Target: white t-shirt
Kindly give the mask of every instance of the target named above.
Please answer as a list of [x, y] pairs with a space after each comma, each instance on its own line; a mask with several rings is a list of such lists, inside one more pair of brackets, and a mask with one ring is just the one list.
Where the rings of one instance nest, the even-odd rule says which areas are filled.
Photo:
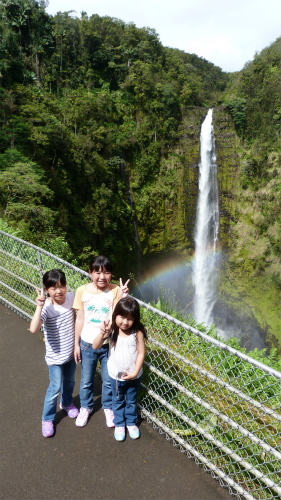
[[109, 284], [108, 288], [103, 291], [96, 291], [93, 287], [91, 283], [83, 285], [76, 290], [75, 299], [73, 305], [74, 309], [83, 310], [84, 312], [84, 322], [81, 334], [81, 339], [84, 341], [92, 344], [95, 337], [99, 334], [103, 321], [110, 320], [111, 322], [113, 309], [121, 296], [121, 288], [117, 285]]
[[66, 295], [65, 302], [61, 305], [51, 302], [50, 298], [47, 298], [41, 312], [41, 319], [43, 323], [43, 328], [45, 341], [46, 353], [45, 358], [47, 365], [60, 365], [69, 361], [73, 358], [74, 348], [74, 312], [73, 310], [74, 292], [67, 292]]
[[[135, 364], [137, 356], [137, 338], [136, 333], [132, 333], [126, 336], [122, 336], [118, 335], [117, 340], [115, 347], [109, 346], [108, 368], [108, 372], [111, 378], [119, 380], [123, 380], [121, 376], [122, 372], [127, 371], [132, 373], [135, 369]], [[142, 374], [142, 368], [141, 368], [136, 378], [139, 378]]]

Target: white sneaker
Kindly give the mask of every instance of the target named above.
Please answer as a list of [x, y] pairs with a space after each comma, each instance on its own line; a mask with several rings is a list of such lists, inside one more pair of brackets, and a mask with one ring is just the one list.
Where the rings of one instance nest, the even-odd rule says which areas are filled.
[[107, 427], [111, 428], [115, 427], [114, 420], [114, 414], [112, 409], [104, 409], [105, 419], [106, 417], [106, 423]]
[[80, 410], [75, 422], [76, 426], [80, 427], [84, 427], [87, 424], [89, 416], [93, 411], [93, 409], [85, 408], [80, 408]]
[[114, 437], [116, 441], [124, 441], [126, 436], [125, 433], [125, 427], [115, 427], [114, 433]]
[[139, 428], [135, 425], [131, 425], [133, 426], [127, 426], [127, 428], [129, 435], [131, 439], [138, 439], [140, 437], [140, 433]]

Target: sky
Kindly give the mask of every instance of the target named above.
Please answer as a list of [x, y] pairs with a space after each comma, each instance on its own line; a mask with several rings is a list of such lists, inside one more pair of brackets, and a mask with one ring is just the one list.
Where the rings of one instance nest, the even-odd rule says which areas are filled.
[[193, 53], [204, 58], [228, 72], [238, 71], [242, 69], [246, 63], [252, 60], [254, 56], [281, 36], [281, 0], [119, 0], [49, 0], [47, 10], [52, 16], [58, 12], [73, 11], [72, 16], [80, 17], [82, 11], [85, 11], [88, 15], [97, 14], [101, 16], [108, 16], [120, 19], [127, 23], [132, 22], [138, 27], [147, 27], [155, 29], [163, 45], [183, 50], [188, 53]]

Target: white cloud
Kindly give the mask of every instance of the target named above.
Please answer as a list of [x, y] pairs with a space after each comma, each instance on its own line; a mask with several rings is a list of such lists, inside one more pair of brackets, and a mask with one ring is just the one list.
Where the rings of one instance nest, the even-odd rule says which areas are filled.
[[226, 71], [236, 71], [242, 69], [245, 63], [252, 59], [255, 53], [263, 49], [281, 35], [281, 0], [228, 0], [224, 2], [218, 0], [147, 0], [49, 0], [48, 12], [54, 14], [58, 11], [65, 11], [76, 10], [76, 15], [80, 17], [81, 11], [86, 11], [89, 15], [96, 13], [102, 16], [107, 15], [124, 20], [126, 22], [133, 22], [139, 27], [145, 26], [155, 29], [158, 34], [163, 45], [178, 48], [190, 53], [195, 53], [219, 66]]

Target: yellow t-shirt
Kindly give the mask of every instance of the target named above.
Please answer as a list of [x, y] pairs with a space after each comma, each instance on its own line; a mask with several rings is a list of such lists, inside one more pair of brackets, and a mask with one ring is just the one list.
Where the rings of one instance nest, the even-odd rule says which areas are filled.
[[98, 290], [98, 291], [93, 290], [93, 285], [90, 283], [77, 288], [73, 305], [74, 309], [84, 310], [84, 322], [81, 334], [81, 339], [88, 343], [92, 343], [95, 337], [99, 334], [102, 323], [107, 320], [111, 321], [113, 309], [121, 297], [121, 288], [117, 285], [109, 284], [106, 290], [102, 291]]

